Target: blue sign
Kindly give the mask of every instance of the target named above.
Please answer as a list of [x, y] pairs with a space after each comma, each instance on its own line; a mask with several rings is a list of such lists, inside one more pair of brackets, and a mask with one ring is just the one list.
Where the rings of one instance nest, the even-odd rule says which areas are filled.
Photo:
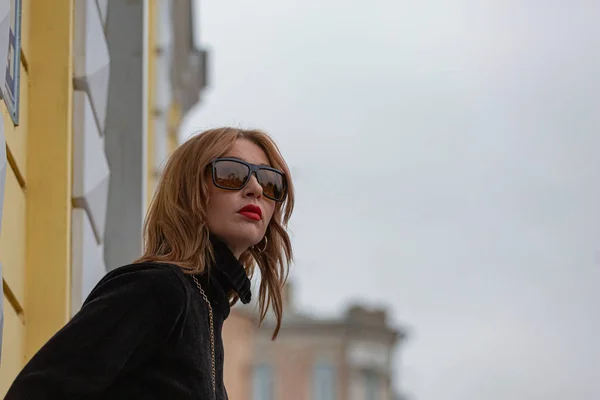
[[21, 41], [21, 6], [22, 0], [11, 0], [10, 28], [9, 35], [9, 42], [7, 56], [8, 59], [7, 64], [5, 80], [5, 84], [2, 92], [4, 101], [15, 125], [19, 124], [20, 65]]

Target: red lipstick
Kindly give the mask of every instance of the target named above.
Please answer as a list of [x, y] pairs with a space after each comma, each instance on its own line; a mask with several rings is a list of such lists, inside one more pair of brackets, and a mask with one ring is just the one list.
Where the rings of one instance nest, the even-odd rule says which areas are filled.
[[238, 212], [239, 213], [252, 220], [259, 221], [262, 219], [262, 213], [261, 209], [258, 206], [251, 204], [248, 205], [240, 209]]

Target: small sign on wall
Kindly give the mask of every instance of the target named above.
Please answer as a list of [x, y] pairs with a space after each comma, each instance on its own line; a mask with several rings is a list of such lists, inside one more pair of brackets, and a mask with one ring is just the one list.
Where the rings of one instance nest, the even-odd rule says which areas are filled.
[[4, 84], [2, 88], [2, 96], [15, 126], [19, 124], [20, 65], [21, 43], [21, 8], [22, 0], [10, 0], [10, 28], [9, 32], [6, 71]]

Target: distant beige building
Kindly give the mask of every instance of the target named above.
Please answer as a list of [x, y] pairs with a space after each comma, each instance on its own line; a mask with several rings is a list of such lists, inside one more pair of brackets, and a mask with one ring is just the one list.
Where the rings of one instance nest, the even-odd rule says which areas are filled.
[[225, 363], [224, 378], [228, 393], [228, 397], [233, 400], [251, 400], [251, 382], [253, 359], [253, 343], [256, 332], [256, 325], [251, 314], [245, 312], [241, 312], [236, 309], [232, 311], [226, 322], [223, 332], [223, 340], [225, 352]]
[[350, 306], [342, 319], [321, 320], [302, 315], [294, 309], [288, 287], [286, 311], [280, 335], [275, 342], [270, 341], [274, 323], [269, 319], [258, 329], [255, 323], [256, 316], [252, 309], [235, 307], [225, 325], [224, 333], [225, 347], [225, 380], [231, 400], [391, 400], [395, 399], [393, 387], [393, 353], [405, 333], [389, 325], [385, 310], [368, 310], [359, 306]]

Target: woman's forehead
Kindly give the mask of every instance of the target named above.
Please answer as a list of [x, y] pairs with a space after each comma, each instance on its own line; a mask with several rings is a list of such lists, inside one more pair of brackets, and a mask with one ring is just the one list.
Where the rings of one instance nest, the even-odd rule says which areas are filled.
[[227, 157], [236, 158], [247, 162], [255, 164], [260, 165], [270, 166], [271, 164], [266, 154], [259, 146], [252, 142], [246, 139], [237, 139], [229, 150], [222, 156]]

